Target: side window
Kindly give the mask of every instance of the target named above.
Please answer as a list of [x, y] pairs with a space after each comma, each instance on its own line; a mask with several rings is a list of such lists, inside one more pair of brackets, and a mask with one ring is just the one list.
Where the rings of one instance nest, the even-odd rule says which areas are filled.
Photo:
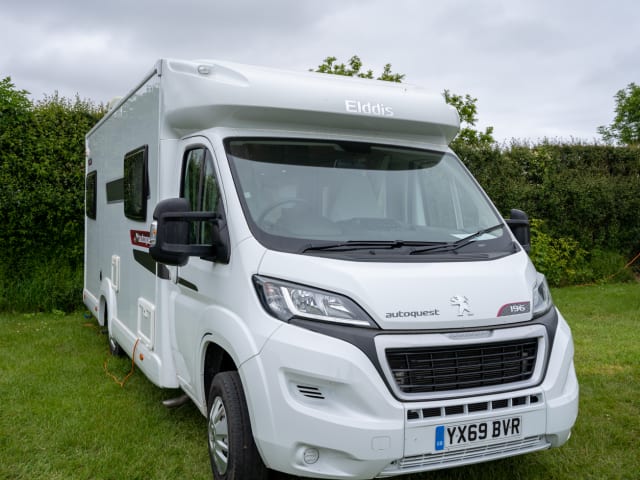
[[[212, 158], [208, 150], [202, 146], [186, 150], [184, 157], [181, 196], [188, 200], [192, 211], [198, 211], [215, 212], [219, 206], [219, 191]], [[195, 224], [191, 226], [191, 243], [208, 244], [212, 243], [211, 226], [203, 222], [199, 225]]]
[[138, 221], [146, 221], [147, 200], [149, 195], [149, 187], [147, 163], [148, 163], [148, 147], [146, 145], [137, 149], [127, 153], [124, 158], [124, 212], [126, 217]]
[[183, 186], [182, 197], [188, 199], [191, 211], [200, 211], [199, 195], [202, 167], [204, 162], [205, 150], [203, 149], [194, 149], [186, 152], [183, 170], [183, 177], [182, 182]]
[[97, 211], [97, 171], [93, 171], [86, 175], [85, 192], [85, 212], [87, 217], [95, 220]]

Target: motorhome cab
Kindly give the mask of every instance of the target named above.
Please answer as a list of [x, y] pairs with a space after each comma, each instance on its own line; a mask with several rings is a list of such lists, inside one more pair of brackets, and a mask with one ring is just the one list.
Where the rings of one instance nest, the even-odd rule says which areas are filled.
[[459, 129], [458, 113], [441, 99], [413, 86], [311, 73], [296, 73], [211, 61], [159, 60], [149, 75], [87, 134], [85, 303], [108, 332], [111, 349], [131, 356], [140, 370], [158, 387], [182, 389], [207, 418], [210, 456], [215, 478], [264, 479], [268, 468], [305, 477], [366, 479], [412, 473], [496, 459], [559, 446], [568, 440], [579, 407], [570, 328], [553, 304], [544, 277], [536, 271], [527, 254], [528, 226], [524, 213], [515, 210], [506, 222], [448, 145]]

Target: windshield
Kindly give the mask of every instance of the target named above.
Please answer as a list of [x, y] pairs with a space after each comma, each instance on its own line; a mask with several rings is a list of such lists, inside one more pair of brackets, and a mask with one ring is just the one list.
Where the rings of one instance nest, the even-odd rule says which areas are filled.
[[225, 144], [237, 188], [252, 232], [263, 245], [275, 250], [333, 256], [362, 250], [380, 255], [412, 255], [422, 257], [437, 255], [458, 255], [467, 253], [510, 254], [514, 248], [501, 218], [457, 158], [449, 153], [362, 143], [274, 139], [227, 139]]

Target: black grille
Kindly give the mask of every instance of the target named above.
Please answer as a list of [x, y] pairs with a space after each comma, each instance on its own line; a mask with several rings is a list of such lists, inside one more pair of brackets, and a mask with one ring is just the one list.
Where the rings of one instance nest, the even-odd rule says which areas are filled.
[[537, 352], [538, 339], [530, 339], [479, 345], [469, 345], [453, 347], [443, 347], [395, 348], [386, 350], [386, 357], [394, 379], [399, 389], [405, 393], [421, 393], [451, 391], [513, 383], [530, 379], [534, 370]]

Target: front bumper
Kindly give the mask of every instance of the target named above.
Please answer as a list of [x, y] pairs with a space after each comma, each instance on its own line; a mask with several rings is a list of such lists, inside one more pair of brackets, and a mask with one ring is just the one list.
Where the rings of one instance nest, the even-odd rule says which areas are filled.
[[[269, 468], [306, 477], [362, 479], [397, 475], [457, 466], [511, 456], [561, 445], [567, 440], [577, 415], [578, 401], [578, 386], [573, 364], [573, 347], [570, 329], [559, 313], [558, 327], [541, 383], [514, 391], [467, 396], [426, 401], [402, 402], [393, 395], [377, 369], [362, 351], [345, 341], [286, 324], [273, 335], [259, 354], [242, 365], [240, 371], [247, 398], [255, 440], [264, 461]], [[522, 432], [518, 437], [436, 451], [436, 430], [438, 426], [492, 421], [516, 417], [522, 420]]]

